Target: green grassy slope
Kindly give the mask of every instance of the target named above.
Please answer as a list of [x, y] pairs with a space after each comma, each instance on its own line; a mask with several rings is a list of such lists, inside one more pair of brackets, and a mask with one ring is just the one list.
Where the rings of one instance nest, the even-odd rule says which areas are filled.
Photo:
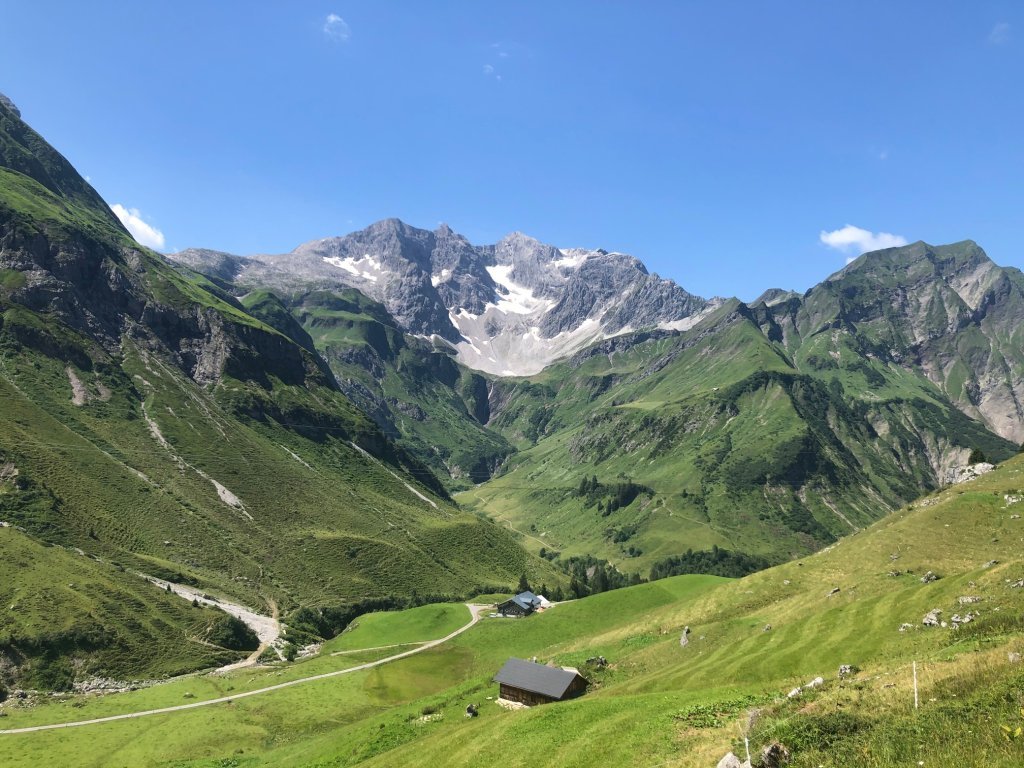
[[238, 658], [237, 653], [208, 644], [209, 629], [224, 615], [218, 611], [192, 606], [120, 567], [54, 546], [44, 546], [13, 527], [0, 528], [0, 602], [4, 607], [0, 646], [7, 663], [0, 666], [0, 688], [23, 687], [62, 690], [96, 672], [122, 680], [174, 675], [199, 667], [222, 665]]
[[[760, 710], [750, 734], [752, 750], [778, 738], [794, 751], [794, 766], [985, 765], [1019, 765], [1022, 744], [1005, 740], [999, 725], [1019, 723], [1024, 670], [1007, 655], [1024, 651], [1024, 588], [1014, 586], [1024, 579], [1018, 497], [1024, 496], [1024, 456], [977, 480], [924, 498], [815, 555], [735, 581], [702, 575], [677, 577], [570, 602], [527, 620], [487, 620], [449, 644], [383, 667], [206, 710], [69, 731], [2, 737], [12, 765], [26, 765], [43, 753], [72, 765], [151, 763], [156, 755], [172, 766], [209, 767], [230, 759], [240, 766], [396, 766], [493, 764], [496, 755], [512, 766], [699, 766], [713, 764], [729, 749], [742, 750], [741, 736], [752, 707]], [[519, 712], [506, 712], [486, 699], [497, 691], [490, 678], [509, 654], [581, 666], [594, 683], [583, 699]], [[82, 718], [179, 701], [182, 689], [176, 684], [137, 693], [26, 709], [10, 706], [4, 727]], [[419, 629], [426, 617], [410, 611], [388, 620], [390, 637], [404, 637]], [[922, 616], [938, 607], [945, 621], [971, 610], [979, 615], [961, 628], [923, 626]], [[820, 675], [826, 683], [791, 700], [786, 693]], [[910, 664], [917, 661], [921, 707], [914, 711]], [[856, 664], [860, 671], [845, 681], [836, 676], [840, 664]], [[481, 705], [481, 717], [468, 721], [461, 713], [471, 701]], [[586, 666], [587, 658], [606, 655], [608, 669]], [[362, 647], [378, 646], [386, 635], [370, 632]], [[920, 577], [930, 569], [941, 578], [924, 584]], [[257, 685], [248, 672], [232, 684]], [[690, 643], [682, 648], [678, 638], [688, 625]], [[962, 596], [980, 600], [961, 606]], [[309, 668], [322, 670], [322, 657]]]
[[[590, 553], [607, 558], [624, 570], [645, 572], [660, 559], [687, 551], [720, 547], [787, 559], [813, 550], [872, 522], [897, 505], [940, 483], [948, 465], [977, 446], [993, 458], [1005, 458], [1016, 448], [960, 412], [934, 384], [897, 366], [866, 360], [823, 333], [790, 352], [762, 329], [763, 316], [734, 301], [690, 331], [677, 336], [658, 337], [606, 354], [601, 347], [526, 380], [497, 382], [504, 403], [491, 424], [520, 448], [501, 476], [458, 497], [461, 502], [531, 534], [527, 545], [572, 555]], [[649, 489], [625, 507], [608, 511], [609, 490], [627, 478]], [[577, 491], [584, 477], [595, 477], [606, 490], [584, 498]]]
[[[447, 353], [434, 349], [429, 342], [403, 335], [384, 307], [352, 289], [341, 292], [315, 291], [290, 297], [287, 303], [304, 334], [308, 335], [328, 364], [347, 395], [392, 438], [426, 463], [451, 488], [464, 488], [489, 478], [499, 464], [513, 451], [512, 446], [499, 434], [484, 427], [489, 418], [488, 393], [485, 378], [457, 364]], [[254, 291], [245, 297], [244, 304], [254, 311], [271, 301], [268, 291]], [[281, 318], [281, 328], [289, 321]]]

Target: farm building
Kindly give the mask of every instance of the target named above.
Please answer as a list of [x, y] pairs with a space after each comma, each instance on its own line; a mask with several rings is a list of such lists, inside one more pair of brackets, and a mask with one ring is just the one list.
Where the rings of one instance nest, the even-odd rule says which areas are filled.
[[500, 698], [530, 706], [574, 698], [581, 695], [585, 692], [588, 682], [577, 670], [570, 668], [551, 667], [511, 657], [493, 679], [499, 683]]
[[497, 611], [504, 616], [525, 616], [532, 613], [542, 606], [542, 599], [531, 592], [527, 591], [519, 594], [501, 603], [497, 604]]

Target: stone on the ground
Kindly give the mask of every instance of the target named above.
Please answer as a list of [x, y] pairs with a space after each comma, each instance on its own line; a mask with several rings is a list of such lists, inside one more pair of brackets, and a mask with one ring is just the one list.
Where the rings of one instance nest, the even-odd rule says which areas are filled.
[[940, 577], [936, 574], [933, 571], [929, 570], [921, 577], [920, 581], [923, 583], [930, 583], [938, 580]]
[[928, 612], [922, 619], [922, 624], [926, 626], [941, 626], [942, 623], [938, 616], [943, 612], [941, 609], [936, 608]]
[[762, 749], [761, 757], [761, 764], [766, 768], [780, 768], [790, 762], [791, 757], [789, 749], [779, 742], [773, 742]]

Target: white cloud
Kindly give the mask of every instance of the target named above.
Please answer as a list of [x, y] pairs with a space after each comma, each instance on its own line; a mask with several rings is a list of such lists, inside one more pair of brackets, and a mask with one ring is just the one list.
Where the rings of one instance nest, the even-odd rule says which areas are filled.
[[483, 68], [483, 73], [486, 75], [490, 75], [495, 72], [495, 68], [489, 64], [485, 64]]
[[842, 228], [831, 231], [820, 231], [819, 240], [825, 245], [848, 255], [847, 263], [853, 260], [856, 256], [866, 252], [906, 245], [908, 241], [902, 236], [884, 232], [875, 233], [849, 224]]
[[1009, 23], [1005, 22], [997, 22], [988, 35], [988, 42], [993, 45], [1001, 45], [1009, 41], [1011, 28]]
[[141, 245], [161, 251], [165, 245], [165, 236], [160, 230], [145, 221], [141, 212], [136, 208], [127, 208], [119, 204], [115, 204], [110, 207], [114, 213], [135, 239]]
[[332, 13], [326, 17], [323, 29], [324, 34], [330, 39], [342, 42], [348, 41], [350, 34], [350, 28], [343, 18], [336, 14]]

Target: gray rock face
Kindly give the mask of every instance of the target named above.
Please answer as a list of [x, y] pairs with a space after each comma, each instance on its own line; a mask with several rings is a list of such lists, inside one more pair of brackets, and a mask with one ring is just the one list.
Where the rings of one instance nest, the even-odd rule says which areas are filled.
[[836, 352], [845, 338], [864, 350], [868, 358], [923, 373], [950, 397], [960, 410], [986, 424], [994, 433], [1019, 444], [1024, 438], [1024, 362], [1016, 336], [1024, 311], [1024, 276], [1019, 270], [997, 266], [976, 243], [967, 241], [937, 247], [921, 242], [865, 254], [800, 297], [786, 296], [773, 289], [758, 299], [780, 341], [787, 345], [826, 330], [833, 332]]
[[21, 114], [15, 104], [4, 94], [0, 92], [0, 106], [2, 106], [14, 113], [14, 115], [20, 118]]
[[245, 258], [198, 248], [171, 255], [171, 259], [196, 270], [248, 288], [265, 287], [278, 290], [353, 287], [383, 304], [407, 333], [447, 340], [463, 364], [498, 375], [534, 374], [550, 362], [572, 354], [593, 342], [642, 330], [680, 330], [691, 326], [715, 303], [693, 296], [671, 281], [649, 273], [640, 261], [627, 255], [600, 250], [558, 249], [517, 232], [492, 245], [476, 246], [444, 224], [432, 232], [411, 227], [392, 218], [346, 236], [317, 240], [301, 245], [289, 254]]

